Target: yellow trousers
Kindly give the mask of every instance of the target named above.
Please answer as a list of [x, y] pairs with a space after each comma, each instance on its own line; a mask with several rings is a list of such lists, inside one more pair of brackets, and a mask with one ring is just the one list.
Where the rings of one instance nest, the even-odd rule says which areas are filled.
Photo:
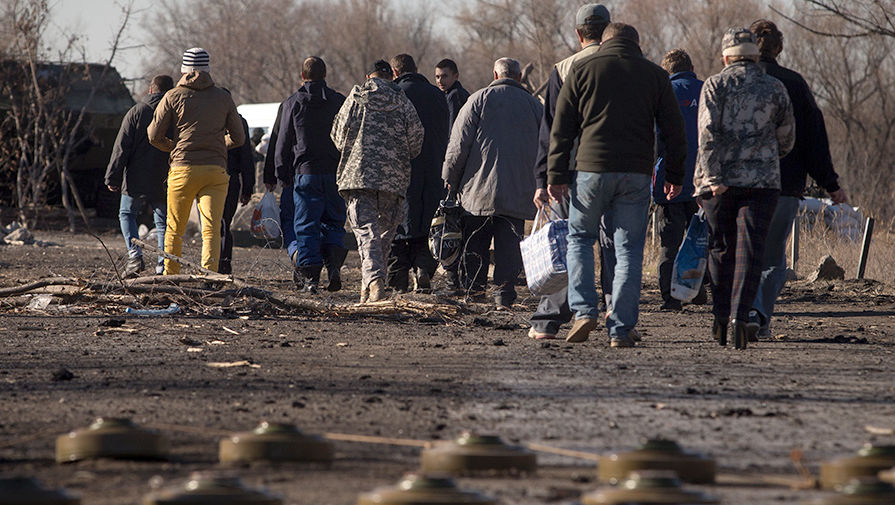
[[[170, 166], [167, 182], [167, 229], [165, 235], [165, 251], [170, 254], [180, 256], [182, 252], [182, 237], [186, 229], [193, 202], [198, 198], [198, 207], [201, 217], [202, 248], [201, 263], [202, 267], [217, 272], [221, 246], [221, 225], [229, 182], [229, 177], [223, 167], [215, 165], [195, 165], [191, 166]], [[175, 261], [165, 259], [165, 274], [179, 274], [181, 265]]]

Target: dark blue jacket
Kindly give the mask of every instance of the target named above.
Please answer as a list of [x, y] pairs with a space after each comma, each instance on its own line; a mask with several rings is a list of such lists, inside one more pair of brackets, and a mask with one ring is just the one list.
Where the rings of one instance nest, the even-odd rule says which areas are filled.
[[441, 178], [441, 172], [450, 133], [449, 128], [450, 120], [446, 94], [430, 83], [423, 75], [416, 73], [408, 73], [398, 77], [394, 82], [402, 89], [413, 105], [422, 123], [425, 133], [421, 152], [411, 163], [411, 173], [410, 182], [406, 195], [407, 215], [404, 223], [399, 227], [395, 238], [400, 240], [413, 238], [428, 237], [431, 221], [442, 197], [444, 184]]
[[556, 106], [556, 100], [562, 87], [563, 82], [556, 67], [554, 67], [549, 77], [545, 94], [544, 111], [539, 130], [539, 142], [535, 168], [537, 188], [543, 189], [547, 189], [547, 160], [549, 152], [550, 132], [552, 127]]
[[[154, 93], [146, 96], [143, 100], [132, 107], [124, 117], [115, 142], [105, 176], [105, 185], [120, 186], [122, 194], [134, 197], [145, 195], [150, 202], [166, 202], [166, 181], [169, 167], [168, 162], [169, 154], [153, 147], [148, 140], [147, 129], [153, 118], [154, 111], [164, 94]], [[173, 128], [167, 134], [173, 137]]]
[[275, 146], [274, 162], [278, 179], [290, 181], [295, 174], [309, 175], [314, 174], [335, 174], [341, 156], [330, 138], [333, 122], [345, 100], [345, 96], [327, 87], [325, 81], [311, 81], [305, 83], [291, 96], [283, 102], [280, 124]]
[[460, 110], [469, 98], [470, 94], [461, 84], [458, 79], [446, 92], [445, 91], [448, 104], [448, 108], [450, 121], [449, 131], [453, 125]]
[[817, 105], [808, 85], [802, 76], [796, 72], [781, 66], [772, 58], [762, 56], [760, 64], [767, 74], [780, 80], [786, 88], [792, 103], [796, 126], [796, 142], [791, 152], [780, 160], [781, 184], [781, 195], [801, 197], [805, 189], [807, 174], [811, 176], [822, 188], [831, 193], [840, 189], [838, 182], [838, 176], [833, 167], [829, 147], [829, 142], [822, 112]]
[[[251, 141], [247, 140], [241, 146], [234, 148], [228, 150], [227, 159], [227, 172], [230, 176], [232, 182], [235, 179], [241, 183], [237, 186], [230, 184], [232, 186], [241, 188], [240, 194], [251, 195], [254, 189], [255, 179], [255, 175], [254, 152]], [[240, 119], [247, 139], [249, 139], [249, 128], [245, 119], [240, 114]]]
[[[692, 71], [674, 73], [670, 77], [672, 87], [679, 103], [681, 112], [684, 118], [687, 138], [687, 157], [685, 163], [685, 173], [683, 187], [681, 193], [670, 202], [672, 203], [692, 201], [694, 189], [693, 179], [698, 146], [698, 101], [703, 83]], [[665, 172], [665, 151], [661, 135], [657, 135], [658, 157], [653, 176], [653, 198], [655, 203], [660, 204], [669, 203], [664, 194]]]

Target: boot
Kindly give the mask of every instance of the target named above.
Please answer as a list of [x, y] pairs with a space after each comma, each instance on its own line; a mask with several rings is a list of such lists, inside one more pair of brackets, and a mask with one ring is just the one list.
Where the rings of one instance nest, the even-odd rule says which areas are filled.
[[388, 284], [396, 293], [406, 293], [409, 291], [410, 275], [409, 270], [400, 269], [402, 270], [393, 270], [388, 273]]
[[431, 292], [431, 280], [428, 272], [425, 268], [421, 267], [415, 267], [414, 277], [415, 285], [415, 291], [418, 292], [428, 293]]
[[297, 267], [302, 278], [304, 287], [303, 287], [302, 291], [310, 294], [317, 294], [319, 281], [322, 268], [322, 265], [310, 265], [306, 266]]
[[748, 340], [748, 330], [744, 321], [734, 320], [732, 322], [734, 329], [735, 349], [746, 349]]
[[341, 268], [347, 256], [348, 249], [334, 245], [325, 245], [323, 248], [324, 263], [327, 271], [328, 281], [327, 290], [331, 292], [339, 291], [342, 287], [342, 283], [340, 273]]
[[293, 269], [292, 275], [294, 284], [296, 288], [296, 290], [300, 291], [304, 290], [305, 285], [303, 276], [302, 276], [299, 268], [296, 263], [297, 259], [297, 251], [291, 255], [291, 262]]
[[713, 323], [713, 327], [712, 334], [714, 339], [722, 346], [726, 346], [727, 340], [727, 336], [728, 320], [724, 319], [715, 318]]
[[382, 278], [377, 278], [372, 281], [369, 286], [369, 293], [367, 301], [370, 302], [376, 302], [386, 299], [385, 284]]

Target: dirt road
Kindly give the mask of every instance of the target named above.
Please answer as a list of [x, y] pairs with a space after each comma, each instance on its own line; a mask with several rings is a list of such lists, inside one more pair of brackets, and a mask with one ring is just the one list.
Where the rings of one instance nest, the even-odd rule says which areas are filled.
[[[194, 469], [216, 469], [218, 431], [245, 431], [264, 419], [294, 423], [308, 433], [334, 432], [428, 440], [450, 439], [465, 429], [502, 435], [506, 440], [600, 453], [631, 448], [647, 437], [666, 437], [716, 458], [724, 475], [746, 475], [756, 481], [763, 475], [798, 476], [788, 454], [798, 448], [815, 474], [821, 461], [856, 451], [866, 440], [893, 444], [893, 437], [875, 437], [864, 430], [866, 425], [895, 428], [895, 289], [871, 281], [789, 285], [784, 291], [772, 329], [775, 339], [753, 345], [745, 352], [719, 348], [707, 337], [711, 318], [708, 307], [687, 307], [683, 313], [659, 312], [656, 279], [646, 279], [641, 308], [642, 345], [632, 349], [610, 349], [602, 334], [581, 345], [527, 339], [526, 320], [536, 301], [525, 296], [512, 312], [479, 310], [449, 323], [434, 318], [394, 317], [356, 319], [285, 314], [235, 300], [229, 310], [187, 305], [183, 314], [160, 318], [128, 317], [122, 331], [104, 331], [103, 321], [124, 316], [124, 305], [99, 305], [68, 299], [39, 311], [0, 303], [0, 474], [29, 474], [82, 495], [84, 505], [134, 504], [155, 485], [174, 482]], [[258, 465], [228, 470], [249, 484], [265, 487], [295, 504], [352, 505], [359, 493], [391, 482], [418, 465], [418, 449], [339, 442], [333, 468]], [[173, 454], [169, 462], [90, 461], [59, 466], [53, 462], [53, 436], [88, 424], [97, 416], [128, 417], [139, 423], [209, 428], [207, 434], [169, 431]], [[97, 241], [87, 236], [37, 234], [39, 239], [65, 244], [51, 248], [0, 246], [0, 288], [54, 274], [112, 280], [108, 259]], [[460, 479], [462, 486], [494, 494], [504, 504], [573, 503], [579, 492], [597, 488], [593, 463], [560, 456], [541, 455], [538, 475], [522, 478]], [[234, 270], [267, 289], [289, 290], [290, 280], [284, 252], [237, 248]], [[820, 494], [766, 485], [727, 485], [703, 487], [730, 504], [797, 503]], [[352, 252], [346, 272], [348, 291], [331, 297], [335, 303], [357, 299], [357, 255]], [[244, 361], [260, 367], [211, 368], [206, 363]], [[73, 380], [53, 380], [53, 373], [62, 367], [74, 373]], [[115, 252], [123, 247], [110, 232], [102, 237]], [[186, 254], [198, 255], [196, 244]]]

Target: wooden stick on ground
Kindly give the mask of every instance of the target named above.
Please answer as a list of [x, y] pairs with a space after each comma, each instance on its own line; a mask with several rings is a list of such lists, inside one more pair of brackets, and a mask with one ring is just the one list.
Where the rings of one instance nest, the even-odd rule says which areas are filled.
[[525, 446], [532, 451], [575, 458], [590, 461], [598, 462], [600, 458], [598, 454], [581, 451], [557, 448], [535, 443], [530, 443]]
[[322, 436], [328, 440], [376, 444], [414, 447], [425, 448], [431, 447], [432, 442], [428, 441], [396, 438], [373, 436], [357, 435], [334, 433], [324, 433]]
[[70, 285], [78, 286], [82, 286], [86, 284], [84, 281], [74, 278], [68, 277], [55, 277], [53, 278], [47, 278], [29, 283], [23, 285], [0, 289], [0, 297], [12, 296], [25, 293], [37, 289], [48, 286]]
[[142, 240], [135, 238], [131, 238], [132, 243], [141, 247], [157, 253], [165, 258], [196, 269], [203, 273], [212, 277], [223, 277], [220, 280], [230, 279], [235, 285], [241, 286], [246, 285], [232, 276], [224, 275], [205, 268], [193, 262], [172, 254], [160, 250], [156, 247]]

